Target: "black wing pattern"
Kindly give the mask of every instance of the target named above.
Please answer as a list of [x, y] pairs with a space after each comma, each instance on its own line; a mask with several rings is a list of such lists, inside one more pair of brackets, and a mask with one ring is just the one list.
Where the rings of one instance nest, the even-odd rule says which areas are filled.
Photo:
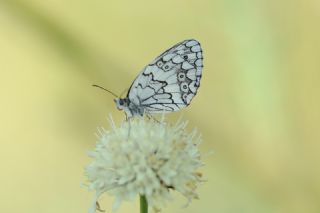
[[143, 108], [147, 112], [156, 113], [176, 111], [189, 105], [194, 96], [195, 96], [200, 85], [200, 81], [202, 73], [203, 63], [203, 59], [202, 50], [199, 42], [193, 39], [189, 39], [179, 43], [164, 52], [143, 69], [131, 85], [128, 95], [129, 100], [137, 107]]

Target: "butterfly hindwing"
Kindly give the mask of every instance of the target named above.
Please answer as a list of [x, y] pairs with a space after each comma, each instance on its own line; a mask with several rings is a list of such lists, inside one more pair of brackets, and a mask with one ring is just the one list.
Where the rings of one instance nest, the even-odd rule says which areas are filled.
[[193, 39], [189, 39], [179, 43], [169, 49], [163, 53], [142, 70], [142, 71], [137, 77], [129, 89], [128, 96], [129, 100], [135, 105], [143, 108], [148, 112], [155, 113], [169, 111], [176, 111], [189, 105], [193, 97], [195, 96], [200, 85], [203, 63], [202, 50], [199, 42]]

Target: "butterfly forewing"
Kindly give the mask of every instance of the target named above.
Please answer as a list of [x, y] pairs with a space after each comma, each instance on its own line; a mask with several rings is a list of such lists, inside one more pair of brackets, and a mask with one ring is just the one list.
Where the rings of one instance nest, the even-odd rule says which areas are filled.
[[129, 99], [135, 106], [143, 108], [147, 112], [154, 113], [170, 111], [176, 111], [189, 105], [193, 97], [195, 96], [200, 85], [203, 63], [202, 50], [199, 42], [193, 39], [189, 39], [179, 43], [164, 52], [142, 70], [131, 86], [127, 95]]

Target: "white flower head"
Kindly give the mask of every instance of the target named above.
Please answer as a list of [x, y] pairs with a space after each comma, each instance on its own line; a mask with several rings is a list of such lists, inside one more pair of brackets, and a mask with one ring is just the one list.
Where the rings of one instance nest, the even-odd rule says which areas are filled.
[[179, 122], [175, 125], [170, 125], [163, 122], [158, 122], [144, 118], [138, 118], [122, 123], [121, 127], [116, 127], [111, 118], [112, 129], [108, 131], [103, 129], [99, 131], [100, 135], [94, 151], [88, 154], [93, 158], [93, 162], [86, 168], [89, 189], [96, 191], [93, 205], [89, 212], [94, 212], [98, 207], [96, 204], [99, 196], [105, 192], [116, 197], [116, 201], [114, 202], [113, 209], [117, 209], [122, 201], [135, 199], [137, 195], [145, 195], [149, 206], [155, 209], [160, 209], [170, 197], [170, 190], [178, 191], [190, 201], [198, 196], [195, 191], [198, 185], [202, 182], [201, 175], [198, 170], [203, 164], [200, 160], [200, 154], [198, 148], [201, 140], [195, 130], [191, 133], [187, 133], [186, 128], [187, 122]]

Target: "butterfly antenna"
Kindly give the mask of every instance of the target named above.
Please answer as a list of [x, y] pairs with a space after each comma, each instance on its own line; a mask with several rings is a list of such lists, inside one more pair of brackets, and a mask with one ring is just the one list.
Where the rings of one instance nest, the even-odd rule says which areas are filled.
[[109, 91], [109, 90], [102, 87], [98, 85], [94, 84], [91, 86], [99, 88], [108, 92], [117, 98], [120, 97], [111, 91]]

